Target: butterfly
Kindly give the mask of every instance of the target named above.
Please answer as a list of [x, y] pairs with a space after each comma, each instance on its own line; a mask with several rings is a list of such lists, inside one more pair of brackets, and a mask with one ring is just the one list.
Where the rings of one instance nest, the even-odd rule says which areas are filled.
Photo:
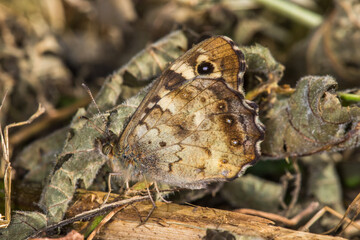
[[253, 165], [260, 155], [260, 144], [264, 137], [265, 129], [258, 116], [258, 106], [253, 102], [245, 99], [243, 88], [243, 78], [246, 67], [244, 55], [230, 38], [223, 36], [215, 36], [201, 42], [188, 51], [169, 66], [155, 81], [147, 94], [135, 112], [113, 148], [113, 155], [120, 160], [124, 168], [131, 168], [132, 174], [144, 176], [152, 181], [169, 185], [192, 189], [204, 188], [210, 183], [231, 180], [241, 175], [247, 167]]

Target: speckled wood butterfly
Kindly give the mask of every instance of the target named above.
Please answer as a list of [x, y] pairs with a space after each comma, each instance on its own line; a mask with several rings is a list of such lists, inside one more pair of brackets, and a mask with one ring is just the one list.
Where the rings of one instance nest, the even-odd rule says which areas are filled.
[[216, 36], [199, 43], [169, 66], [154, 83], [121, 135], [113, 150], [113, 155], [122, 162], [125, 168], [131, 168], [132, 174], [145, 176], [149, 180], [170, 185], [194, 189], [204, 188], [209, 183], [213, 182], [230, 180], [242, 174], [260, 155], [260, 144], [264, 137], [264, 127], [259, 120], [257, 110], [257, 105], [253, 102], [244, 99], [243, 84], [243, 77], [246, 67], [243, 53], [238, 48], [229, 37]]

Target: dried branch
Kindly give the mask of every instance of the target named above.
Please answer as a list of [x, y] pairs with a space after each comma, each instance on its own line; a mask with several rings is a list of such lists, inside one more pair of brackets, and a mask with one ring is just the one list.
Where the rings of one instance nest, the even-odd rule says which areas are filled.
[[[11, 158], [8, 133], [9, 129], [12, 128], [24, 125], [29, 124], [38, 117], [45, 112], [45, 110], [40, 103], [38, 109], [27, 121], [16, 123], [8, 124], [2, 132], [2, 128], [0, 123], [0, 127], [1, 147], [3, 152], [3, 156], [2, 161], [3, 159], [5, 169], [4, 172], [4, 179], [5, 199], [5, 216], [4, 220], [0, 218], [0, 228], [6, 228], [10, 224], [11, 218], [11, 177], [12, 169], [10, 160]], [[1, 110], [7, 94], [5, 94], [2, 101], [0, 108], [0, 113]], [[1, 213], [0, 217], [2, 217]]]

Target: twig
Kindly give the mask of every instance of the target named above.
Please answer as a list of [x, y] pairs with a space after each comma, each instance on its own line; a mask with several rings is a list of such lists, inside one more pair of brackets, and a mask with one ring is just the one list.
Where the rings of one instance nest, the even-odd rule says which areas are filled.
[[289, 204], [285, 215], [287, 216], [294, 207], [297, 202], [299, 195], [301, 187], [301, 182], [302, 178], [298, 163], [297, 158], [294, 158], [293, 161], [292, 161], [295, 172], [294, 180], [294, 184], [295, 188], [294, 189], [291, 193], [292, 197], [290, 204]]
[[284, 209], [288, 209], [288, 207], [285, 202], [285, 198], [289, 183], [290, 180], [294, 178], [293, 177], [286, 169], [285, 175], [283, 175], [280, 179], [281, 184], [282, 188], [282, 192], [280, 197], [279, 198], [279, 202], [282, 208]]
[[344, 226], [340, 233], [340, 234], [344, 232], [348, 227], [351, 223], [352, 224], [359, 230], [360, 230], [360, 226], [354, 221], [356, 218], [360, 213], [360, 193], [359, 193], [352, 202], [347, 209], [345, 213], [340, 221], [336, 226], [325, 233], [323, 234], [327, 234], [333, 232], [337, 232], [341, 225], [343, 225], [347, 218], [351, 220], [352, 221], [348, 222], [346, 226]]
[[[341, 221], [343, 222], [352, 223], [352, 220], [342, 214], [341, 214], [329, 207], [325, 206], [314, 215], [304, 226], [299, 229], [301, 231], [309, 231], [309, 228], [322, 216], [327, 212], [328, 212], [340, 219], [342, 219]], [[360, 230], [360, 227], [357, 223], [356, 225], [353, 221], [353, 225]], [[331, 230], [333, 230], [332, 228]]]
[[46, 227], [34, 233], [30, 236], [28, 236], [29, 238], [34, 237], [44, 232], [52, 230], [72, 223], [76, 221], [100, 215], [109, 210], [120, 206], [127, 205], [137, 202], [147, 200], [149, 199], [149, 196], [136, 196], [129, 199], [122, 200], [115, 202], [103, 205], [98, 208], [87, 211], [68, 219], [66, 219], [60, 222]]
[[260, 211], [252, 209], [239, 209], [235, 211], [240, 213], [253, 215], [262, 217], [278, 222], [280, 222], [288, 226], [294, 226], [298, 224], [300, 220], [314, 212], [319, 205], [319, 203], [315, 202], [313, 202], [305, 209], [294, 217], [290, 219], [287, 218], [276, 214]]
[[59, 121], [65, 119], [74, 114], [78, 109], [79, 108], [85, 106], [90, 102], [90, 98], [86, 98], [82, 99], [70, 106], [54, 111], [54, 114], [50, 115], [48, 115], [39, 121], [32, 125], [24, 128], [17, 132], [13, 134], [12, 135], [9, 142], [13, 145], [16, 145], [23, 141], [24, 141], [35, 134], [41, 131], [49, 126], [54, 122]]
[[[97, 236], [97, 239], [194, 239], [201, 239], [206, 233], [206, 229], [214, 229], [231, 233], [237, 240], [244, 236], [255, 236], [252, 238], [270, 239], [295, 240], [305, 239], [338, 240], [345, 238], [320, 235], [292, 230], [273, 225], [271, 220], [249, 215], [242, 214], [237, 212], [231, 212], [223, 210], [208, 208], [198, 206], [194, 208], [189, 206], [157, 202], [157, 209], [153, 214], [145, 226], [137, 227], [137, 211], [130, 207], [124, 208], [121, 214], [116, 214], [108, 223], [106, 229], [102, 229]], [[147, 202], [136, 203], [135, 206], [142, 216], [148, 212], [151, 207], [151, 203]]]
[[[10, 224], [11, 218], [11, 177], [12, 169], [10, 159], [11, 157], [9, 141], [8, 132], [10, 128], [21, 126], [27, 124], [29, 124], [35, 119], [45, 112], [45, 110], [40, 103], [38, 109], [27, 121], [16, 123], [8, 124], [2, 132], [1, 122], [0, 127], [1, 147], [3, 152], [3, 161], [5, 162], [4, 179], [5, 201], [5, 219], [1, 219], [0, 220], [0, 228], [6, 228]], [[1, 110], [7, 94], [7, 91], [4, 96], [0, 108], [0, 112]], [[3, 216], [0, 214], [1, 218]]]
[[122, 205], [124, 206], [117, 207], [117, 208], [113, 210], [104, 217], [98, 225], [87, 238], [87, 240], [92, 240], [99, 231], [103, 225], [109, 221], [115, 214], [125, 208], [128, 205]]

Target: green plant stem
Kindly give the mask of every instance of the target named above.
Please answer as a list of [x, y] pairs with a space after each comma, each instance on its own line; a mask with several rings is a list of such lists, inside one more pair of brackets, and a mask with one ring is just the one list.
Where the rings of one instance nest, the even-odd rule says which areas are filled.
[[323, 19], [321, 16], [317, 14], [288, 1], [282, 0], [253, 0], [253, 1], [263, 5], [272, 10], [286, 17], [293, 19], [293, 20], [311, 28], [315, 28], [322, 23]]
[[343, 100], [351, 102], [360, 102], [360, 95], [347, 93], [342, 92], [338, 92], [338, 96]]
[[84, 235], [86, 239], [98, 225], [102, 220], [105, 216], [106, 215], [100, 215], [102, 216], [98, 216], [94, 217], [94, 218], [89, 227], [87, 228], [85, 233], [82, 234]]

